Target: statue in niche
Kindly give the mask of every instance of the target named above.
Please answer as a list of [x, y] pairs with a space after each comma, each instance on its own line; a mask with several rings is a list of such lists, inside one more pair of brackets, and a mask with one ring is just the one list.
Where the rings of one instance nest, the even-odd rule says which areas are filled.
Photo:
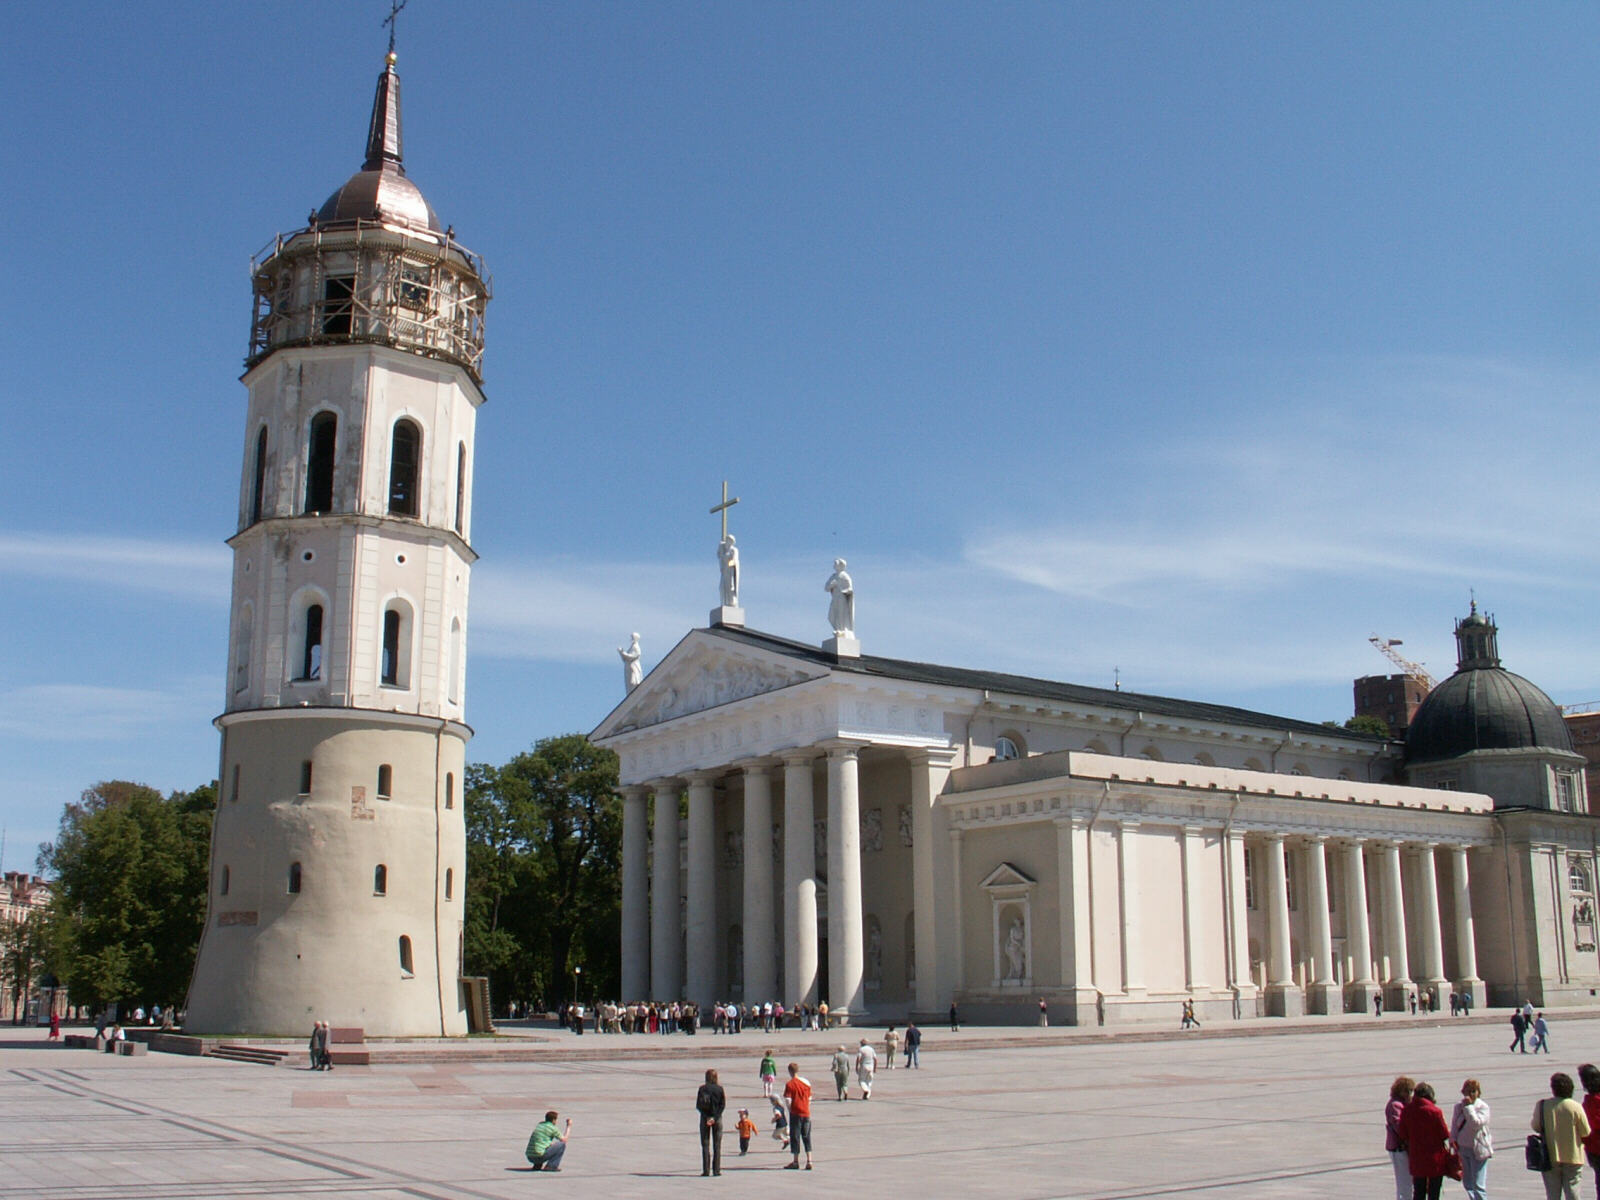
[[631, 634], [631, 641], [628, 649], [619, 648], [618, 652], [623, 664], [626, 691], [630, 692], [642, 682], [640, 634], [635, 632]]
[[1026, 931], [1021, 917], [1014, 917], [1002, 948], [1006, 961], [1006, 981], [1021, 981], [1027, 977], [1027, 962]]
[[1595, 924], [1595, 913], [1593, 901], [1588, 896], [1578, 900], [1574, 906], [1573, 915], [1574, 935], [1576, 948], [1581, 951], [1592, 951], [1596, 945]]
[[718, 555], [721, 566], [720, 585], [720, 594], [721, 604], [725, 607], [738, 607], [738, 597], [740, 578], [740, 567], [739, 554], [734, 535], [725, 533], [719, 546]]
[[880, 808], [871, 808], [862, 813], [860, 833], [861, 849], [865, 851], [879, 851], [883, 850], [882, 827], [882, 816]]
[[900, 805], [898, 812], [898, 830], [900, 842], [903, 847], [909, 848], [913, 847], [913, 820], [911, 807], [907, 805]]
[[881, 983], [882, 975], [883, 941], [880, 925], [876, 918], [868, 916], [866, 955], [866, 979], [869, 984], [875, 987]]
[[825, 584], [825, 591], [831, 595], [828, 617], [829, 623], [836, 638], [854, 638], [855, 616], [855, 600], [852, 579], [846, 571], [846, 560], [837, 557], [834, 561], [834, 571]]

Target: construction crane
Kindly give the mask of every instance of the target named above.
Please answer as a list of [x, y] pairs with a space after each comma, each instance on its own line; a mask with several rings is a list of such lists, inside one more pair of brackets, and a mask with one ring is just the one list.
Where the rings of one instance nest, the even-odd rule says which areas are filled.
[[1406, 658], [1393, 648], [1404, 644], [1401, 638], [1383, 638], [1374, 634], [1367, 639], [1382, 655], [1406, 674], [1417, 677], [1424, 682], [1430, 691], [1436, 686], [1436, 682], [1423, 666]]

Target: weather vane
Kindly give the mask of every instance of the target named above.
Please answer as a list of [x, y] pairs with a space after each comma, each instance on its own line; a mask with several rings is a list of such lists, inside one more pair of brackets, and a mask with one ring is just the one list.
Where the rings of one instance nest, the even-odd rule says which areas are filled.
[[409, 0], [391, 0], [391, 11], [381, 24], [389, 27], [388, 53], [392, 56], [395, 52], [395, 37], [398, 13], [406, 6]]

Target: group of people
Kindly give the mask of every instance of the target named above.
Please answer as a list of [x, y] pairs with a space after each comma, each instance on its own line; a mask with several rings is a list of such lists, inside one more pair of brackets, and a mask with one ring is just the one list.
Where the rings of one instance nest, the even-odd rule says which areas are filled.
[[597, 1033], [693, 1034], [706, 1025], [716, 1034], [736, 1034], [751, 1030], [771, 1032], [785, 1027], [824, 1031], [831, 1027], [828, 1005], [824, 1002], [787, 1008], [780, 1002], [742, 1004], [719, 1001], [712, 1005], [708, 1019], [703, 1019], [699, 1006], [688, 1002], [644, 1002], [623, 1004], [607, 1001], [589, 1007], [576, 1003], [563, 1007], [559, 1014], [562, 1026], [580, 1035], [590, 1026]]
[[1526, 1036], [1531, 1032], [1533, 1036], [1532, 1053], [1549, 1053], [1549, 1027], [1543, 1012], [1535, 1013], [1530, 1001], [1522, 1009], [1513, 1011], [1510, 1021], [1513, 1032], [1513, 1038], [1509, 1048], [1513, 1052], [1529, 1053]]
[[[1477, 1079], [1467, 1078], [1447, 1122], [1431, 1085], [1402, 1076], [1394, 1080], [1384, 1112], [1385, 1147], [1393, 1165], [1396, 1200], [1439, 1200], [1444, 1178], [1459, 1179], [1470, 1200], [1486, 1200], [1488, 1163], [1495, 1153], [1490, 1127], [1491, 1111]], [[1529, 1167], [1539, 1167], [1547, 1200], [1578, 1200], [1578, 1186], [1585, 1161], [1600, 1173], [1600, 1068], [1587, 1062], [1577, 1069], [1584, 1093], [1581, 1103], [1574, 1098], [1575, 1084], [1571, 1075], [1558, 1071], [1549, 1078], [1550, 1097], [1539, 1101], [1532, 1113], [1529, 1128], [1540, 1140], [1545, 1158], [1535, 1163], [1536, 1146], [1528, 1146]]]
[[314, 1023], [314, 1027], [309, 1039], [309, 1055], [312, 1070], [324, 1070], [331, 1071], [333, 1067], [329, 1046], [331, 1038], [331, 1027], [328, 1021], [319, 1020]]

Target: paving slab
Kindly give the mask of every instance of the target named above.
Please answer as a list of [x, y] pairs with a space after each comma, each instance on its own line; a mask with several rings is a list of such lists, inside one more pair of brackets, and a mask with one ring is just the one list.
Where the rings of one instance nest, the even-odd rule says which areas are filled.
[[[551, 1054], [539, 1062], [471, 1056], [312, 1071], [159, 1054], [121, 1058], [47, 1044], [36, 1030], [0, 1033], [0, 1099], [8, 1115], [0, 1140], [0, 1198], [10, 1200], [189, 1200], [234, 1196], [496, 1200], [552, 1190], [569, 1196], [654, 1197], [722, 1189], [728, 1195], [883, 1194], [1023, 1200], [1113, 1200], [1188, 1195], [1246, 1200], [1388, 1196], [1392, 1189], [1380, 1113], [1391, 1077], [1402, 1072], [1433, 1082], [1447, 1108], [1469, 1074], [1482, 1081], [1501, 1155], [1490, 1164], [1491, 1194], [1534, 1196], [1542, 1189], [1521, 1167], [1522, 1133], [1552, 1071], [1600, 1057], [1600, 1017], [1562, 1015], [1551, 1030], [1559, 1056], [1509, 1054], [1503, 1019], [1267, 1024], [1273, 1035], [1149, 1039], [1147, 1030], [1110, 1038], [1065, 1030], [929, 1030], [921, 1070], [880, 1071], [872, 1101], [835, 1102], [826, 1060], [834, 1046], [860, 1034], [696, 1037], [605, 1036], [581, 1041], [608, 1043], [608, 1057], [567, 1058], [568, 1033], [543, 1039]], [[768, 1042], [799, 1061], [815, 1087], [815, 1173], [784, 1171], [786, 1157], [768, 1135], [756, 1065]], [[746, 1157], [728, 1136], [722, 1180], [700, 1179], [693, 1096], [706, 1067], [718, 1068], [732, 1108], [749, 1107], [764, 1131]], [[562, 1174], [534, 1177], [521, 1157], [528, 1132], [548, 1107], [574, 1119], [574, 1135]]]

